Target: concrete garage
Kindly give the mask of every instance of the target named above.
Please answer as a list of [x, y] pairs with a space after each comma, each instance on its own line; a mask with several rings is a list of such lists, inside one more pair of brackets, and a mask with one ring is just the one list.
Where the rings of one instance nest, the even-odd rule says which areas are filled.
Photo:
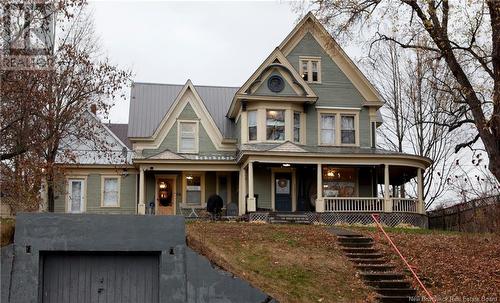
[[19, 214], [16, 219], [16, 231], [13, 245], [2, 248], [1, 302], [65, 303], [96, 302], [153, 302], [271, 302], [272, 298], [240, 279], [213, 266], [209, 261], [186, 246], [184, 218], [175, 216], [99, 215], [50, 214]]

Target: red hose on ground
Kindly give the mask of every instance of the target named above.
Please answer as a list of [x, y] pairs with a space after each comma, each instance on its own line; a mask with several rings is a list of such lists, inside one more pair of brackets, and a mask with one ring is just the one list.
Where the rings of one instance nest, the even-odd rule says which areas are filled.
[[371, 215], [379, 229], [381, 230], [387, 239], [395, 250], [406, 265], [413, 275], [421, 287], [427, 295], [431, 301], [431, 302], [436, 303], [436, 301], [421, 281], [413, 269], [411, 265], [410, 265], [389, 236], [385, 231], [380, 223], [378, 214], [371, 214]]

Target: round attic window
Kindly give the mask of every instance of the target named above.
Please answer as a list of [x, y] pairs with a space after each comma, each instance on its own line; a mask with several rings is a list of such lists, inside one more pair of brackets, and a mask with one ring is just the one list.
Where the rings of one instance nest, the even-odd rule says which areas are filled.
[[272, 75], [268, 80], [268, 84], [267, 82], [268, 87], [271, 91], [276, 93], [281, 92], [284, 88], [285, 83], [284, 82], [283, 78], [277, 75]]

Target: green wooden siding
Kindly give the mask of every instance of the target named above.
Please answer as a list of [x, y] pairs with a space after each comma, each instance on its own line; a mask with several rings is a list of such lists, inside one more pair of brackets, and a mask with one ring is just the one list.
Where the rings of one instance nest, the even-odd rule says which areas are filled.
[[321, 57], [321, 84], [309, 84], [318, 97], [317, 103], [313, 106], [308, 106], [307, 113], [307, 145], [317, 145], [317, 124], [317, 112], [314, 106], [344, 107], [362, 108], [359, 118], [360, 134], [360, 146], [365, 147], [370, 147], [370, 130], [368, 109], [361, 106], [365, 100], [360, 93], [310, 33], [307, 33], [304, 37], [290, 53], [287, 58], [296, 70], [299, 71], [299, 56], [308, 56]]
[[271, 170], [261, 167], [254, 167], [254, 194], [258, 195], [257, 207], [262, 208], [271, 209], [272, 205], [271, 196]]
[[[261, 83], [257, 90], [253, 93], [254, 95], [269, 96], [294, 96], [298, 95], [296, 93], [288, 82], [282, 74], [282, 73], [278, 71], [274, 68], [273, 70], [269, 76], [265, 79]], [[282, 91], [277, 93], [273, 92], [269, 89], [267, 84], [270, 77], [274, 76], [277, 75], [281, 77], [282, 77], [285, 83], [285, 85]]]
[[[116, 208], [105, 207], [101, 207], [101, 194], [102, 190], [101, 185], [101, 175], [109, 175], [109, 173], [94, 173], [87, 175], [87, 181], [85, 185], [86, 207], [86, 213], [119, 214], [134, 214], [136, 211], [137, 183], [137, 174], [130, 174], [126, 176], [121, 176], [120, 193], [120, 207]], [[62, 181], [63, 184], [58, 185], [59, 190], [57, 190], [54, 208], [55, 212], [65, 212], [66, 196], [66, 181]]]
[[[158, 149], [143, 149], [143, 157], [148, 157], [157, 154], [166, 150], [177, 152], [177, 136], [178, 132], [177, 125], [176, 122], [168, 132], [166, 136], [160, 145]], [[217, 153], [217, 149], [208, 135], [208, 134], [200, 121], [199, 126], [199, 154], [210, 154]], [[199, 119], [191, 105], [188, 102], [178, 117], [179, 120], [199, 120]]]

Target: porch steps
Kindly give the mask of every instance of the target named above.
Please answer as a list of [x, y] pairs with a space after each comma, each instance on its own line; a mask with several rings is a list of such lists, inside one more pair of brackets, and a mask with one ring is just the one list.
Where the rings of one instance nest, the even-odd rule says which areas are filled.
[[395, 266], [388, 263], [383, 254], [378, 249], [374, 248], [374, 242], [372, 238], [350, 232], [349, 231], [341, 232], [333, 230], [337, 235], [337, 239], [345, 254], [358, 271], [365, 284], [378, 294], [377, 298], [379, 302], [388, 303], [411, 302], [411, 298], [417, 295], [416, 289], [412, 288], [411, 284], [406, 278], [404, 273], [395, 271]]
[[306, 214], [296, 213], [274, 212], [269, 214], [269, 223], [274, 224], [310, 224], [309, 218]]

